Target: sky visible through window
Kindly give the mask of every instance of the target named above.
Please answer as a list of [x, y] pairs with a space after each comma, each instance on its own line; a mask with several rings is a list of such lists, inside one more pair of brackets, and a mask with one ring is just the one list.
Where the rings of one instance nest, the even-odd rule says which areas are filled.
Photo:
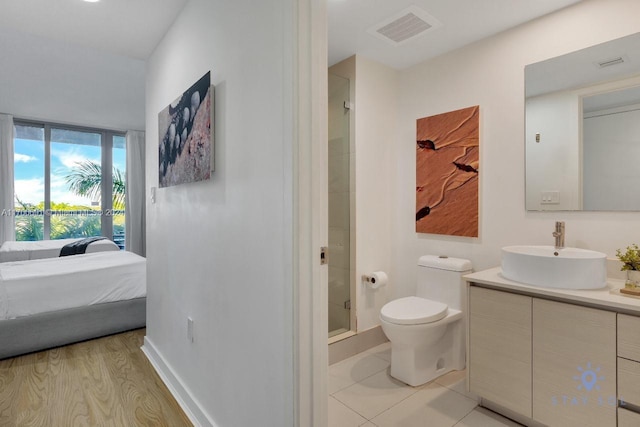
[[[77, 164], [86, 160], [101, 164], [101, 146], [51, 142], [51, 201], [55, 203], [65, 202], [72, 205], [91, 206], [92, 200], [77, 195], [70, 191], [65, 178]], [[15, 195], [23, 202], [36, 205], [44, 201], [44, 170], [45, 156], [43, 140], [20, 139], [16, 137], [14, 152]], [[126, 150], [122, 149], [113, 149], [113, 166], [124, 173], [126, 164], [125, 154]]]

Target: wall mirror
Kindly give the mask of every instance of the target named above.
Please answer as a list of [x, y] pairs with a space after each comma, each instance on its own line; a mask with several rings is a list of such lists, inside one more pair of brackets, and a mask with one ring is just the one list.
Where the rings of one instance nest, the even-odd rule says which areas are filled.
[[525, 161], [526, 209], [530, 211], [640, 211], [640, 33], [632, 35], [530, 65], [525, 66]]

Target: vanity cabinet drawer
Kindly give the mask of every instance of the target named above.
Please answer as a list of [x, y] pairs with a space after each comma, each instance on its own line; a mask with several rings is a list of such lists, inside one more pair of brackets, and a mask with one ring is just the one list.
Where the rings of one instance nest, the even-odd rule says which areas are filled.
[[[616, 427], [616, 408], [615, 404], [616, 388], [616, 314], [612, 312], [537, 298], [533, 298], [533, 376], [533, 420], [550, 427]], [[596, 377], [589, 377], [593, 387], [597, 383], [597, 393], [589, 392], [584, 381], [580, 383], [581, 389], [577, 388], [576, 376], [580, 371], [589, 372], [591, 363], [595, 364], [591, 375], [597, 372]], [[564, 405], [558, 402], [564, 396], [578, 397], [585, 396], [591, 401], [578, 406]], [[600, 377], [604, 377], [605, 381], [599, 381]], [[597, 403], [600, 397], [603, 403]]]
[[618, 314], [617, 323], [617, 356], [640, 362], [640, 317], [631, 316], [623, 314]]
[[617, 427], [636, 427], [640, 426], [640, 414], [627, 410], [623, 408], [618, 408], [618, 418]]
[[470, 391], [490, 401], [526, 417], [531, 417], [532, 373], [531, 369], [532, 339], [531, 319], [532, 297], [519, 295], [472, 286], [469, 290], [469, 387]]
[[[617, 365], [618, 393], [618, 399], [637, 406], [640, 406], [640, 363], [632, 361], [622, 358], [618, 358]], [[640, 423], [635, 425], [640, 427]]]

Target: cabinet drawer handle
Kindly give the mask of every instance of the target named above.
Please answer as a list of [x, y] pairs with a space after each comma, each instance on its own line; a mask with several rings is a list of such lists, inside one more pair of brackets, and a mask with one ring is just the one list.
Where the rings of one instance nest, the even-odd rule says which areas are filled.
[[620, 396], [623, 398], [618, 400], [618, 406], [627, 410], [635, 413], [640, 414], [640, 405], [639, 405], [635, 403], [630, 403], [623, 400], [625, 396]]

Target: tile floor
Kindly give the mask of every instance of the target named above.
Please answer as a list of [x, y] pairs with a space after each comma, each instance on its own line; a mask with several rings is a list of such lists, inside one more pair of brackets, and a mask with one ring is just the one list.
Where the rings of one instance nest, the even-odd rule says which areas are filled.
[[410, 427], [515, 427], [520, 425], [478, 406], [474, 396], [465, 391], [465, 373], [454, 371], [420, 387], [412, 387], [390, 377], [389, 372], [391, 351], [389, 342], [381, 345], [330, 366], [328, 383], [329, 395], [329, 427], [389, 427], [393, 426]]

